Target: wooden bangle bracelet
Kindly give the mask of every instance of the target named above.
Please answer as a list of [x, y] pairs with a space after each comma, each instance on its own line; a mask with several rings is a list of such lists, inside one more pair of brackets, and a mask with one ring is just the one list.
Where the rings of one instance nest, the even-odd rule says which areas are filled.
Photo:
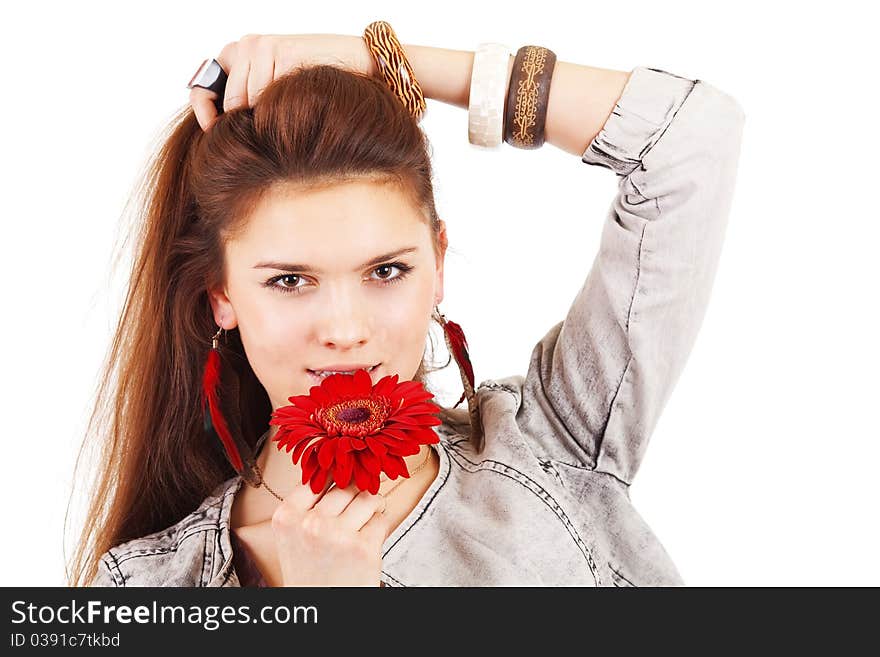
[[540, 46], [526, 45], [518, 50], [515, 58], [506, 100], [504, 120], [504, 140], [512, 146], [525, 149], [537, 149], [543, 145], [551, 79], [556, 61], [556, 55], [549, 49]]
[[384, 21], [375, 21], [367, 26], [364, 31], [363, 37], [375, 61], [380, 72], [388, 85], [401, 101], [413, 117], [419, 119], [426, 108], [424, 96], [403, 48], [390, 24]]

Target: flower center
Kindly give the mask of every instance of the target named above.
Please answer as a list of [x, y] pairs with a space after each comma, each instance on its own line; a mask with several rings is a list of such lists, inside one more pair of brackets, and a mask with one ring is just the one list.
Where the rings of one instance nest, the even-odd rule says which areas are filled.
[[359, 423], [363, 422], [369, 418], [370, 414], [368, 410], [362, 407], [352, 407], [348, 408], [344, 408], [339, 411], [337, 415], [338, 419], [348, 423]]
[[364, 436], [372, 434], [383, 427], [391, 411], [388, 401], [382, 397], [372, 397], [340, 401], [317, 411], [318, 417], [326, 429], [328, 435]]

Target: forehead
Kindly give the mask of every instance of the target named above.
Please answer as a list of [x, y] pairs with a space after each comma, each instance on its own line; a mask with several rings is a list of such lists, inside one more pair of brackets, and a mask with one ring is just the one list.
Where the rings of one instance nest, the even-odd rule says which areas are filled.
[[385, 245], [391, 240], [414, 240], [427, 234], [427, 226], [410, 199], [396, 184], [358, 180], [305, 190], [292, 187], [277, 187], [267, 193], [253, 209], [236, 241], [246, 244], [275, 244], [282, 242], [300, 251], [304, 248], [315, 247], [342, 246], [349, 243], [367, 248], [378, 243]]
[[275, 188], [264, 196], [254, 208], [239, 233], [225, 244], [225, 260], [231, 267], [259, 270], [258, 265], [269, 263], [295, 263], [299, 269], [316, 273], [345, 272], [358, 268], [367, 260], [395, 250], [415, 246], [419, 251], [404, 257], [423, 257], [431, 253], [431, 229], [409, 197], [398, 185], [365, 180], [357, 180], [305, 190], [292, 187]]

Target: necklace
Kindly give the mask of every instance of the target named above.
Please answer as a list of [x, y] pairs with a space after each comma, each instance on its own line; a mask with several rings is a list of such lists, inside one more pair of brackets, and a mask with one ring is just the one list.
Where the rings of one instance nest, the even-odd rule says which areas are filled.
[[[261, 479], [261, 486], [267, 489], [274, 497], [283, 502], [284, 498], [277, 494], [265, 481], [261, 471], [257, 463], [255, 461], [254, 468]], [[420, 464], [410, 474], [410, 478], [425, 466], [431, 457], [431, 449], [429, 446], [426, 456]], [[386, 498], [390, 495], [392, 491], [398, 487], [406, 479], [401, 476], [401, 481], [396, 483], [384, 492], [379, 494]], [[386, 476], [379, 481], [388, 481], [390, 479]], [[381, 513], [384, 513], [385, 507], [384, 505]], [[335, 483], [334, 483], [331, 487], [335, 486]]]

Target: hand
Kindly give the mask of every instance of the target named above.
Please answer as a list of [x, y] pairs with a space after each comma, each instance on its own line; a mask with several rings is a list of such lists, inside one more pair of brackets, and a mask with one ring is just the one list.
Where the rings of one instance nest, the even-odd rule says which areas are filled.
[[[224, 112], [243, 106], [252, 107], [262, 90], [275, 79], [303, 64], [329, 64], [371, 75], [376, 75], [376, 69], [367, 45], [361, 37], [329, 34], [283, 35], [266, 35], [248, 34], [238, 41], [227, 44], [216, 58], [228, 76], [223, 102]], [[219, 96], [214, 92], [198, 87], [190, 89], [190, 102], [200, 126], [205, 130], [209, 129], [218, 116], [213, 101]]]
[[360, 490], [353, 483], [343, 490], [329, 484], [320, 494], [314, 494], [308, 485], [295, 486], [273, 513], [271, 524], [281, 568], [283, 586], [379, 586], [382, 566], [381, 551], [383, 543], [390, 533], [390, 520], [383, 514], [385, 501], [383, 496]]

